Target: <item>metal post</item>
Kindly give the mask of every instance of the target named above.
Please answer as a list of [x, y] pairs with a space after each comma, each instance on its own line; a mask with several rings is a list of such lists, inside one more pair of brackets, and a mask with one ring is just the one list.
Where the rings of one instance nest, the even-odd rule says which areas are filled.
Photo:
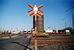
[[44, 7], [42, 5], [38, 6], [34, 5], [36, 6], [34, 6], [30, 4], [27, 5], [33, 9], [29, 11], [28, 10], [28, 14], [30, 14], [30, 16], [34, 16], [35, 18], [35, 24], [34, 22], [35, 26], [34, 30], [35, 28], [34, 37], [34, 43], [35, 47], [34, 45], [35, 49], [36, 50], [37, 50], [37, 26], [35, 25], [37, 25], [36, 21], [37, 21], [36, 17], [38, 16], [39, 17], [44, 14], [43, 13], [41, 10], [38, 10], [42, 7]]
[[35, 50], [37, 50], [37, 32], [36, 21], [36, 14], [35, 17], [35, 35], [34, 33], [35, 38], [33, 39], [35, 39], [34, 44], [35, 42]]

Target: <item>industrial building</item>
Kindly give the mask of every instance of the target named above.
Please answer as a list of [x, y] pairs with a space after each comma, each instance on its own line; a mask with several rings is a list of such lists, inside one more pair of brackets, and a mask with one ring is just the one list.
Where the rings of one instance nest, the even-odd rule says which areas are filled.
[[[40, 32], [44, 32], [44, 15], [43, 15], [40, 17], [37, 16], [36, 24], [37, 28], [37, 31]], [[33, 28], [35, 28], [35, 17], [33, 17]]]

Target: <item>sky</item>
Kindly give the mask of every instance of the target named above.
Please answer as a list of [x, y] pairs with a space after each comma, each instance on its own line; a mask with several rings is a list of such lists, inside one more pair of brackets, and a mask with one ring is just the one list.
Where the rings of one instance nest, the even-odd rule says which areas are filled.
[[33, 17], [29, 16], [29, 14], [27, 12], [32, 9], [28, 6], [29, 2], [30, 4], [39, 6], [41, 4], [44, 6], [40, 9], [44, 12], [44, 28], [45, 30], [49, 27], [53, 29], [62, 29], [66, 27], [72, 27], [72, 11], [74, 15], [74, 8], [71, 7], [74, 6], [73, 1], [74, 3], [74, 0], [0, 0], [0, 29], [3, 30], [20, 30], [18, 31], [27, 30], [25, 31], [30, 30], [31, 30], [31, 29], [33, 26]]

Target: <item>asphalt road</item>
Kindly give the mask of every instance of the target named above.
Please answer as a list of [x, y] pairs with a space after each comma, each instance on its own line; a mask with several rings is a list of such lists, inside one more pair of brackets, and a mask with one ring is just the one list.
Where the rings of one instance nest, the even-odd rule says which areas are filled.
[[25, 49], [29, 47], [26, 47], [30, 44], [31, 38], [26, 36], [18, 36], [18, 37], [10, 39], [0, 39], [0, 50], [27, 50]]

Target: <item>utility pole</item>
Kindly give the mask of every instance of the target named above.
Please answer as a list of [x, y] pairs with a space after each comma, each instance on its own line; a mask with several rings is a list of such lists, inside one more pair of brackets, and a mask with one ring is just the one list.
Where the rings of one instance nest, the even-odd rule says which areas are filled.
[[[73, 13], [74, 9], [74, 5], [72, 5], [73, 6], [67, 10], [66, 11], [66, 12], [71, 11], [72, 12], [71, 16], [72, 14], [72, 27], [74, 30], [74, 16], [73, 15], [74, 11]], [[72, 4], [74, 3], [74, 1], [72, 1]]]
[[67, 27], [66, 20], [65, 21], [65, 29]]
[[74, 30], [74, 17], [72, 12], [72, 24]]

